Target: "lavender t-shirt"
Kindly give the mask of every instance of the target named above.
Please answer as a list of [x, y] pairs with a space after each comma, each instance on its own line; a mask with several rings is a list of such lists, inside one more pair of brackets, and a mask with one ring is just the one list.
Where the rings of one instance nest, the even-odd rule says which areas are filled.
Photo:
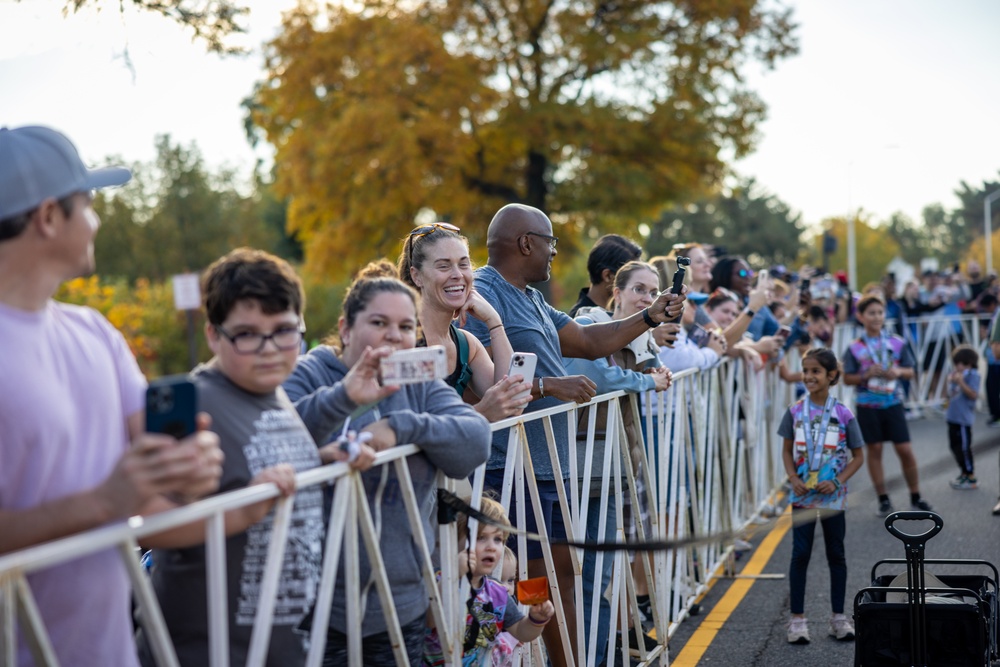
[[[129, 444], [126, 417], [142, 409], [146, 382], [121, 334], [93, 309], [51, 302], [40, 312], [26, 312], [0, 304], [0, 474], [0, 506], [4, 511], [25, 509], [95, 487], [107, 477]], [[137, 663], [131, 631], [129, 582], [119, 554], [113, 548], [29, 576], [29, 582], [60, 664], [129, 666]], [[21, 642], [18, 665], [33, 664], [26, 646]]]

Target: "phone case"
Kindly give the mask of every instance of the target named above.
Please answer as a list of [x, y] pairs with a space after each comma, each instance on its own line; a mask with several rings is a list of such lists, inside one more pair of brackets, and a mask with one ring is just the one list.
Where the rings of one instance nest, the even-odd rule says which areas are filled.
[[[533, 383], [537, 361], [537, 357], [534, 353], [515, 352], [512, 356], [507, 375], [509, 377], [515, 374], [520, 374], [524, 376], [524, 381], [530, 385]], [[521, 406], [522, 408], [526, 407], [530, 401], [530, 391], [521, 395], [525, 401]]]
[[194, 433], [196, 429], [197, 397], [197, 387], [184, 375], [174, 375], [153, 380], [149, 385], [146, 392], [146, 432], [162, 433], [181, 439]]
[[445, 378], [447, 374], [447, 364], [446, 353], [442, 345], [434, 345], [429, 347], [398, 350], [380, 362], [380, 369], [383, 385], [398, 385], [420, 383]]

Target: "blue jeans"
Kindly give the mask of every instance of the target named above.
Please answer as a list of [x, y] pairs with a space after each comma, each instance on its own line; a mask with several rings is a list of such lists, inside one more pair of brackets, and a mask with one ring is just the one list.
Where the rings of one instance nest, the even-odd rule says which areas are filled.
[[792, 614], [803, 614], [807, 570], [812, 550], [817, 517], [822, 525], [827, 560], [830, 572], [830, 596], [833, 614], [844, 613], [844, 602], [846, 591], [847, 569], [844, 545], [844, 539], [846, 532], [846, 519], [843, 511], [792, 508], [793, 529], [793, 546], [789, 576], [790, 584], [790, 605]]
[[[604, 660], [608, 641], [607, 632], [610, 626], [611, 605], [603, 594], [611, 580], [615, 554], [611, 552], [603, 552], [603, 557], [598, 594], [598, 612], [596, 650], [594, 664], [601, 664]], [[599, 535], [600, 507], [601, 498], [593, 497], [589, 499], [586, 530], [586, 541], [613, 541], [615, 532], [614, 526], [615, 518], [615, 499], [612, 492], [608, 500], [606, 526], [603, 538]], [[591, 625], [591, 612], [598, 552], [585, 550], [582, 566], [582, 580], [585, 642], [589, 642], [589, 636]]]

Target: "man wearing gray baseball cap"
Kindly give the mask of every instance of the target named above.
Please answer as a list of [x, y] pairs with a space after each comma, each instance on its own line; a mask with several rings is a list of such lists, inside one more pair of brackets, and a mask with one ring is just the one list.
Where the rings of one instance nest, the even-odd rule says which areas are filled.
[[[116, 521], [173, 507], [165, 496], [194, 499], [217, 489], [221, 458], [218, 442], [203, 415], [200, 432], [179, 442], [166, 435], [144, 433], [144, 395], [146, 383], [122, 335], [94, 309], [58, 303], [52, 297], [62, 282], [94, 271], [93, 243], [100, 221], [92, 206], [92, 189], [127, 183], [131, 174], [124, 168], [87, 169], [69, 138], [47, 127], [0, 128], [0, 342], [0, 518], [0, 555]], [[28, 576], [53, 653], [61, 665], [137, 665], [129, 606], [129, 580], [119, 552], [111, 548]], [[48, 664], [42, 654], [33, 655], [27, 640], [18, 645], [18, 665]]]

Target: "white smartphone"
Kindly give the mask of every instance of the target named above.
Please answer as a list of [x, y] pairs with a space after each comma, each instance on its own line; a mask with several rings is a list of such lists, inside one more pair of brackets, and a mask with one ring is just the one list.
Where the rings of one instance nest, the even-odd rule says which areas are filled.
[[518, 374], [523, 375], [524, 379], [523, 381], [529, 385], [529, 391], [519, 396], [524, 398], [524, 403], [520, 407], [525, 409], [530, 401], [530, 387], [533, 382], [537, 361], [537, 357], [534, 353], [514, 352], [511, 358], [510, 365], [507, 373], [508, 377]]
[[447, 375], [447, 366], [446, 353], [443, 346], [437, 345], [428, 347], [400, 350], [395, 352], [380, 361], [381, 380], [383, 385], [400, 385], [427, 382], [436, 379], [444, 379]]

